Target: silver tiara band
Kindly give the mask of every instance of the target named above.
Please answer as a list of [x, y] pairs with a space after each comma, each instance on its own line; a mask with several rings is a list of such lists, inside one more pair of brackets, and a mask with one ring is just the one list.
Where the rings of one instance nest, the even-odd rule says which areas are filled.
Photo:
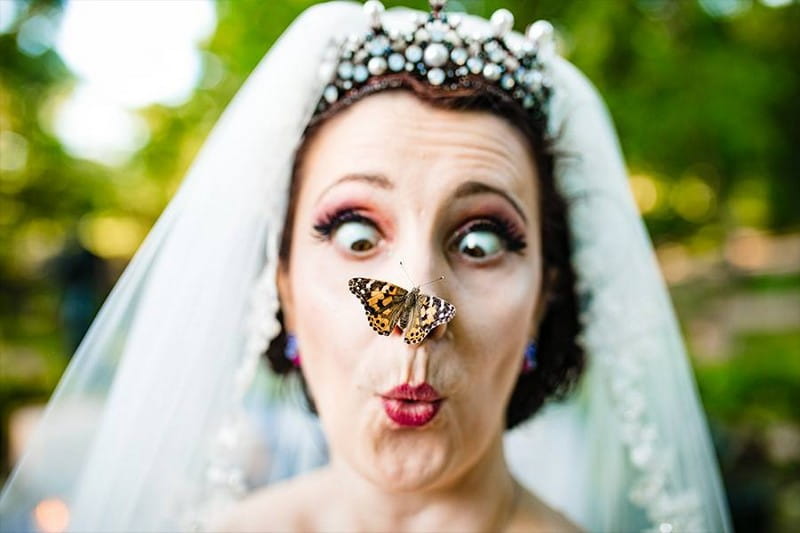
[[477, 76], [505, 92], [533, 116], [544, 116], [552, 88], [544, 67], [545, 60], [554, 52], [552, 25], [546, 21], [538, 21], [527, 28], [525, 38], [513, 45], [506, 39], [514, 24], [514, 18], [509, 10], [498, 9], [490, 19], [491, 35], [472, 35], [462, 30], [460, 17], [444, 13], [445, 0], [429, 0], [431, 11], [427, 16], [421, 15], [412, 30], [404, 31], [384, 28], [382, 18], [384, 7], [378, 0], [369, 0], [363, 6], [371, 28], [363, 35], [353, 34], [333, 44], [320, 68], [320, 76], [326, 84], [316, 112], [323, 112], [335, 103], [380, 78], [407, 72], [432, 85], [447, 88], [463, 87], [466, 81]]

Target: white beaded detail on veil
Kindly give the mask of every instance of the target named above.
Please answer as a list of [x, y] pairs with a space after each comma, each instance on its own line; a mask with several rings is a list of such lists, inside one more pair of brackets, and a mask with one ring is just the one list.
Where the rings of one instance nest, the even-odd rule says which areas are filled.
[[[545, 459], [526, 462], [528, 473], [558, 468], [568, 472], [571, 461], [586, 469], [586, 481], [572, 480], [574, 486], [597, 491], [595, 504], [575, 505], [575, 513], [593, 516], [590, 522], [579, 522], [587, 528], [604, 530], [703, 531], [730, 530], [728, 516], [712, 450], [675, 317], [646, 232], [629, 189], [626, 170], [609, 117], [594, 89], [571, 65], [558, 60], [551, 65], [556, 95], [550, 125], [554, 142], [556, 185], [567, 203], [582, 328], [581, 343], [587, 353], [588, 367], [578, 394], [564, 406], [550, 409], [509, 439], [520, 447], [542, 440], [535, 433], [553, 426], [568, 427], [566, 433], [593, 440], [581, 460], [569, 455], [577, 451], [567, 445], [560, 455], [549, 450]], [[548, 489], [532, 479], [531, 484], [548, 494]], [[525, 442], [525, 432], [529, 431], [531, 442]], [[609, 478], [618, 480], [608, 487]]]

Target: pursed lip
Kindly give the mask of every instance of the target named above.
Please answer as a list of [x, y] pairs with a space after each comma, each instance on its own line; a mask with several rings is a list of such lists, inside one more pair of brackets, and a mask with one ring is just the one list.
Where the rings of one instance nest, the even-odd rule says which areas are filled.
[[425, 383], [418, 385], [402, 384], [393, 388], [385, 393], [381, 394], [384, 410], [388, 418], [400, 426], [405, 427], [420, 427], [431, 421], [437, 414], [444, 399], [432, 385]]
[[416, 386], [408, 384], [402, 384], [381, 395], [384, 398], [409, 401], [436, 402], [443, 399], [436, 389], [428, 383], [423, 383]]

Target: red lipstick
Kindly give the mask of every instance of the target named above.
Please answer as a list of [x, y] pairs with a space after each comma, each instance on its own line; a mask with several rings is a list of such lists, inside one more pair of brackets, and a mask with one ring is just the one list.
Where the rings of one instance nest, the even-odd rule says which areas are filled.
[[431, 421], [437, 414], [443, 400], [436, 389], [427, 383], [416, 386], [412, 386], [408, 384], [402, 384], [381, 395], [385, 413], [395, 423], [404, 427], [420, 427]]

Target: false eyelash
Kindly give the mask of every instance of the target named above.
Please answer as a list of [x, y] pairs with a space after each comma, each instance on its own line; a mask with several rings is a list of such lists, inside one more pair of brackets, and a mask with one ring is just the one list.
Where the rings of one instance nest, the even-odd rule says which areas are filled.
[[494, 232], [505, 242], [508, 251], [515, 252], [521, 252], [527, 245], [523, 236], [516, 230], [514, 225], [509, 221], [503, 218], [495, 216], [486, 216], [469, 222], [457, 233], [452, 242], [457, 243], [468, 233], [474, 231], [486, 230]]
[[347, 222], [361, 222], [369, 224], [375, 227], [375, 223], [370, 219], [362, 215], [352, 208], [344, 208], [325, 215], [313, 227], [316, 237], [322, 240], [327, 240], [338, 227]]

